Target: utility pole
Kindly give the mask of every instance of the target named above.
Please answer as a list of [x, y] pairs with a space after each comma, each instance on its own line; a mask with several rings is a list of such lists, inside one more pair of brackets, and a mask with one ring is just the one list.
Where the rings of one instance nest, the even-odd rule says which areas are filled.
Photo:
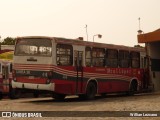
[[85, 27], [86, 29], [87, 40], [88, 42], [88, 34], [87, 27], [87, 23]]
[[140, 17], [138, 18], [139, 22], [139, 30], [137, 31], [139, 35], [142, 34], [143, 31], [141, 29]]

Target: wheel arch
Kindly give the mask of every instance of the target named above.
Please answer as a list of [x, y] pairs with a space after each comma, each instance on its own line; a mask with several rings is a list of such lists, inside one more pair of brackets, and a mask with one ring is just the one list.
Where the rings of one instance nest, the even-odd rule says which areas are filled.
[[87, 87], [90, 82], [93, 82], [96, 86], [97, 92], [98, 94], [98, 82], [96, 78], [92, 78], [88, 79], [88, 80], [85, 87], [85, 93], [87, 88]]
[[130, 88], [132, 83], [136, 84], [136, 92], [139, 88], [139, 85], [138, 78], [135, 77], [131, 79], [129, 85], [129, 90]]

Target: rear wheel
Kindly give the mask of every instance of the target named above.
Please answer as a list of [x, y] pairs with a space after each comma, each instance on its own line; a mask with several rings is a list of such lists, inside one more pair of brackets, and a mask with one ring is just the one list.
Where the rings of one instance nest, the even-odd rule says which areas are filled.
[[78, 95], [80, 100], [85, 100], [86, 99], [86, 95], [85, 94], [81, 94], [79, 95]]
[[101, 93], [102, 98], [103, 97], [106, 97], [107, 95], [107, 93]]
[[10, 91], [9, 95], [10, 99], [18, 99], [20, 96], [20, 91], [18, 89], [14, 88], [11, 88], [10, 86]]
[[96, 85], [92, 82], [88, 83], [88, 85], [86, 91], [86, 96], [85, 94], [86, 98], [86, 99], [90, 100], [94, 99], [97, 91]]
[[40, 97], [39, 96], [39, 92], [38, 91], [34, 91], [33, 96], [36, 98]]
[[137, 82], [136, 81], [132, 81], [130, 85], [129, 92], [128, 90], [127, 95], [132, 96], [130, 95], [134, 95], [137, 90]]
[[63, 101], [66, 95], [64, 94], [60, 94], [54, 93], [52, 97], [56, 100], [62, 101], [62, 99]]

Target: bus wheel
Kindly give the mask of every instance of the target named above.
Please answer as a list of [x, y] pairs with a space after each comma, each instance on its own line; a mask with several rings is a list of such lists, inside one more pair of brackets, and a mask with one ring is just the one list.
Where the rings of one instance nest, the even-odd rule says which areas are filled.
[[131, 96], [134, 95], [137, 90], [137, 81], [132, 81], [128, 92], [127, 91], [127, 95]]
[[0, 94], [0, 101], [3, 97], [3, 95], [1, 91]]
[[64, 100], [64, 99], [66, 95], [64, 94], [53, 93], [53, 96], [52, 96], [55, 100], [59, 100], [60, 101]]
[[9, 95], [10, 99], [18, 99], [20, 96], [20, 91], [19, 90], [15, 88], [11, 88], [10, 91]]
[[101, 93], [102, 98], [103, 97], [106, 97], [107, 95], [107, 93]]
[[84, 94], [80, 94], [78, 95], [80, 100], [85, 100], [86, 99], [86, 95]]
[[38, 91], [34, 91], [33, 96], [36, 98], [40, 97], [39, 96], [39, 92]]
[[95, 84], [92, 82], [88, 83], [88, 85], [86, 91], [86, 98], [87, 100], [91, 100], [95, 98], [96, 93], [97, 89]]

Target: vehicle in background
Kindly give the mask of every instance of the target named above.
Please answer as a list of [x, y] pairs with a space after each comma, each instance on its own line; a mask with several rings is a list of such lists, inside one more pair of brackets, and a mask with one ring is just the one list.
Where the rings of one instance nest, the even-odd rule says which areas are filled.
[[5, 96], [7, 95], [8, 96], [11, 98], [13, 97], [12, 94], [11, 90], [12, 91], [11, 85], [12, 75], [12, 62], [8, 61], [0, 60], [0, 99], [1, 99]]

